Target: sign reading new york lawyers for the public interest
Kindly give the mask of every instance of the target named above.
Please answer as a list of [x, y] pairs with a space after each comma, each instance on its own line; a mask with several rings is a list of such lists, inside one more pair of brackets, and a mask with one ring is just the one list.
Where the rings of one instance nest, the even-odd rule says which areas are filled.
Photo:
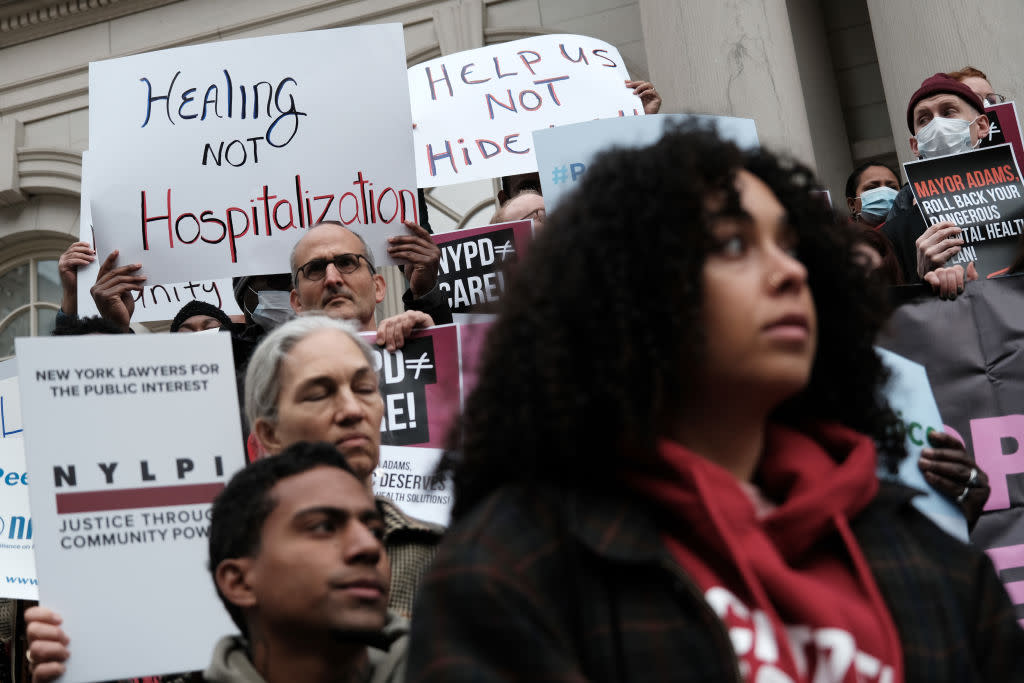
[[204, 668], [216, 638], [235, 630], [217, 597], [206, 567], [210, 502], [244, 461], [230, 341], [226, 335], [128, 335], [42, 338], [20, 338], [16, 341], [37, 568], [42, 603], [58, 611], [75, 650], [63, 679], [71, 683]]
[[413, 114], [417, 179], [419, 187], [430, 187], [535, 171], [536, 167], [531, 133], [535, 130], [597, 118], [643, 115], [643, 104], [623, 83], [630, 78], [616, 47], [597, 39], [575, 35], [545, 35], [459, 52], [409, 67], [408, 84]]
[[391, 24], [306, 32], [184, 47], [90, 64], [90, 161], [93, 223], [98, 241], [121, 251], [121, 263], [142, 263], [151, 284], [286, 271], [289, 250], [310, 225], [325, 220], [339, 221], [362, 235], [382, 263], [388, 263], [386, 236], [406, 233], [401, 218], [418, 219], [409, 98], [402, 26]]
[[950, 260], [950, 264], [975, 262], [979, 276], [983, 278], [1011, 265], [1024, 229], [1024, 189], [1017, 161], [1009, 144], [955, 155], [904, 163], [907, 177], [926, 223], [930, 225], [950, 221], [961, 228], [960, 235], [964, 241], [961, 251]]
[[498, 302], [503, 296], [507, 286], [506, 280], [512, 266], [524, 257], [529, 242], [532, 237], [532, 221], [525, 220], [436, 234], [431, 237], [441, 249], [437, 286], [446, 294], [449, 306], [453, 313], [469, 313], [475, 308]]

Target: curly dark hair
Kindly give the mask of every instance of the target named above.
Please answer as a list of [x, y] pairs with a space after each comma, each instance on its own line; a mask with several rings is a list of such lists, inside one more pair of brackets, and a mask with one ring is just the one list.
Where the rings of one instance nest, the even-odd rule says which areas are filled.
[[[891, 465], [905, 454], [898, 420], [879, 393], [887, 374], [872, 345], [887, 310], [884, 292], [870, 285], [852, 259], [848, 232], [830, 229], [836, 219], [817, 193], [814, 177], [806, 167], [762, 151], [744, 152], [705, 126], [670, 128], [659, 142], [644, 148], [607, 150], [590, 165], [580, 187], [556, 209], [524, 260], [485, 345], [477, 385], [450, 437], [440, 471], [454, 476], [456, 495], [453, 517], [457, 519], [497, 487], [513, 483], [595, 488], [611, 485], [624, 453], [652, 451], [664, 429], [663, 416], [701, 361], [705, 341], [700, 326], [703, 264], [713, 244], [709, 231], [713, 220], [724, 215], [745, 217], [734, 182], [738, 171], [745, 168], [764, 181], [786, 208], [799, 241], [798, 256], [805, 263], [819, 321], [818, 349], [808, 387], [779, 407], [774, 419], [793, 425], [816, 420], [834, 420], [875, 437]], [[707, 197], [724, 197], [712, 215]]]

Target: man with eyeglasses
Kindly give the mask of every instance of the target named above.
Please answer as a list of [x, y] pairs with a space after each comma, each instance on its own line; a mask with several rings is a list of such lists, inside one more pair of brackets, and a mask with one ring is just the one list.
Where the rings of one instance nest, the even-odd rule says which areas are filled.
[[[944, 73], [937, 73], [924, 81], [911, 98], [907, 110], [907, 124], [911, 133], [910, 148], [915, 157], [929, 159], [966, 152], [976, 148], [989, 132], [990, 123], [984, 112], [985, 105], [980, 96], [966, 84]], [[925, 281], [943, 298], [953, 299], [962, 292], [966, 281], [978, 278], [971, 263], [966, 271], [960, 266], [945, 267], [945, 263], [961, 250], [960, 226], [948, 221], [926, 227], [923, 217], [913, 202], [913, 196], [908, 185], [902, 189], [881, 229], [892, 243], [906, 283]]]
[[[329, 317], [357, 322], [362, 331], [377, 331], [377, 343], [392, 351], [403, 346], [405, 337], [414, 330], [433, 326], [436, 322], [425, 310], [409, 310], [376, 323], [374, 318], [375, 306], [385, 298], [386, 284], [383, 276], [376, 272], [372, 253], [358, 234], [335, 222], [323, 222], [313, 227], [295, 244], [291, 256], [292, 288], [290, 302], [294, 312], [322, 311]], [[390, 238], [389, 253], [392, 257], [410, 262], [407, 271], [412, 299], [429, 304], [433, 294], [442, 299], [437, 289], [437, 247], [429, 239], [429, 232], [411, 221], [405, 221], [411, 234]]]

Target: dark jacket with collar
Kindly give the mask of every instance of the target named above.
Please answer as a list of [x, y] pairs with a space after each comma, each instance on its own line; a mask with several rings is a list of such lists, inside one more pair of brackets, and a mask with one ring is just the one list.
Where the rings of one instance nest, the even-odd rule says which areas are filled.
[[[517, 680], [574, 681], [741, 681], [728, 634], [691, 579], [674, 563], [663, 548], [653, 516], [643, 503], [620, 492], [590, 495], [506, 488], [492, 495], [451, 529], [421, 589], [413, 623], [408, 677], [410, 681]], [[1024, 632], [987, 556], [941, 532], [911, 505], [912, 490], [885, 482], [875, 500], [853, 521], [852, 528], [899, 632], [907, 682], [1024, 681]]]

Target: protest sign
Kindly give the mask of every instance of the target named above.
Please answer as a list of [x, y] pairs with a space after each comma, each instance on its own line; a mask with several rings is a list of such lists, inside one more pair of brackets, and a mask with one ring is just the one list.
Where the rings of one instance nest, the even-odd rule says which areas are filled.
[[207, 664], [211, 647], [218, 637], [236, 631], [216, 595], [207, 568], [210, 502], [244, 461], [234, 372], [228, 335], [124, 335], [16, 339], [37, 568], [41, 602], [60, 613], [75, 650], [63, 680], [73, 683], [199, 669]]
[[418, 187], [431, 187], [535, 171], [536, 167], [531, 132], [554, 126], [599, 118], [644, 115], [642, 102], [624, 84], [629, 77], [617, 48], [597, 39], [575, 35], [541, 35], [443, 56], [408, 68], [408, 85], [414, 129], [416, 171]]
[[[983, 513], [971, 534], [972, 543], [990, 553], [1006, 585], [1024, 579], [1024, 475], [1024, 366], [1020, 361], [1020, 341], [1024, 336], [1024, 276], [1011, 276], [970, 283], [955, 301], [943, 301], [930, 294], [912, 299], [897, 308], [877, 344], [927, 367], [928, 374], [946, 430], [961, 439], [976, 463], [988, 475], [991, 492]], [[1024, 596], [1014, 600], [1024, 616]]]
[[[132, 315], [132, 322], [142, 322], [172, 320], [182, 307], [193, 300], [201, 300], [216, 306], [230, 316], [243, 314], [233, 296], [232, 283], [230, 277], [214, 280], [192, 281], [162, 285], [147, 285], [140, 291], [134, 294], [135, 309]], [[78, 315], [82, 317], [99, 315], [98, 310], [89, 290], [96, 281], [100, 264], [116, 246], [107, 244], [97, 244], [93, 224], [88, 182], [90, 175], [88, 152], [83, 152], [83, 174], [80, 212], [79, 241], [88, 242], [97, 254], [97, 260], [87, 266], [78, 269], [77, 288]], [[124, 265], [125, 261], [119, 259], [119, 265]]]
[[442, 454], [442, 449], [410, 447], [381, 446], [380, 465], [373, 471], [373, 489], [375, 494], [388, 498], [397, 504], [403, 512], [413, 517], [445, 526], [449, 523], [453, 494], [452, 482], [433, 476]]
[[0, 439], [0, 530], [0, 565], [3, 569], [3, 577], [0, 583], [0, 598], [38, 600], [38, 593], [33, 546], [33, 530], [32, 519], [29, 509], [28, 479], [23, 442], [20, 438]]
[[361, 234], [382, 264], [393, 263], [386, 251], [386, 237], [405, 233], [402, 218], [418, 220], [408, 87], [402, 26], [392, 24], [333, 29], [188, 46], [90, 64], [89, 121], [92, 220], [98, 243], [121, 251], [121, 263], [142, 263], [150, 282], [166, 283], [288, 271], [288, 253], [307, 228], [325, 220], [338, 221]]
[[21, 415], [18, 379], [16, 376], [0, 380], [0, 439], [16, 436], [20, 437], [23, 431], [23, 424]]
[[532, 236], [532, 221], [526, 220], [499, 224], [478, 228], [460, 230], [432, 235], [432, 239], [441, 249], [437, 286], [445, 293], [452, 313], [468, 313], [484, 304], [493, 304], [500, 300], [506, 290], [507, 269], [522, 259]]
[[444, 430], [453, 414], [461, 408], [460, 365], [458, 342], [458, 329], [456, 325], [444, 325], [416, 331], [406, 338], [404, 346], [392, 352], [374, 345], [375, 333], [364, 333], [364, 337], [374, 350], [376, 370], [379, 376], [380, 391], [384, 400], [384, 414], [381, 424], [382, 443], [386, 445], [403, 446], [442, 447], [445, 435]]
[[687, 121], [698, 121], [714, 127], [722, 137], [744, 148], [757, 147], [758, 139], [754, 122], [750, 119], [705, 115], [671, 114], [659, 114], [644, 117], [598, 120], [539, 131], [534, 136], [537, 154], [537, 167], [540, 177], [547, 213], [552, 212], [566, 194], [574, 188], [597, 153], [614, 146], [625, 147], [639, 147], [654, 143], [661, 138], [667, 125]]
[[991, 147], [1006, 143], [1011, 144], [1017, 159], [1024, 159], [1024, 145], [1022, 145], [1021, 132], [1019, 121], [1014, 101], [991, 106], [984, 108], [990, 123], [989, 134], [981, 142], [980, 147]]
[[979, 276], [984, 278], [1008, 267], [1012, 264], [1024, 226], [1024, 189], [1017, 162], [1009, 144], [959, 154], [904, 163], [904, 167], [919, 208], [928, 226], [949, 220], [962, 229], [960, 235], [964, 242], [961, 251], [950, 259], [949, 264], [974, 262]]
[[382, 445], [379, 464], [373, 475], [374, 493], [390, 498], [412, 517], [447, 525], [452, 501], [452, 482], [436, 478], [434, 474], [449, 427], [462, 406], [459, 341], [459, 325], [444, 325], [417, 331], [405, 339], [404, 347], [393, 352], [374, 346], [374, 333], [363, 334], [374, 350], [381, 394], [384, 400], [384, 414], [381, 424]]
[[[928, 447], [927, 434], [933, 431], [942, 431], [943, 423], [930, 385], [925, 367], [890, 351], [878, 347], [877, 351], [883, 363], [891, 373], [885, 391], [889, 404], [904, 424], [907, 455], [900, 464], [897, 478], [903, 483], [927, 494], [914, 498], [913, 502], [918, 509], [949, 534], [965, 542], [969, 541], [966, 521], [960, 509], [944, 497], [928, 484], [918, 466], [922, 448]], [[880, 466], [880, 475], [887, 475]]]

